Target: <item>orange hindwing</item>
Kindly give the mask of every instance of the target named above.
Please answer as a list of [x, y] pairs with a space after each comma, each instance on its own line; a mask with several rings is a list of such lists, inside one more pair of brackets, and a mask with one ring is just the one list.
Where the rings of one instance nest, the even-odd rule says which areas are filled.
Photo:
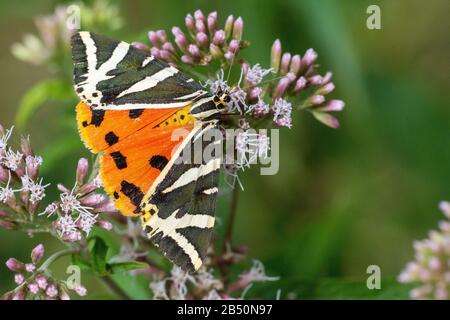
[[115, 200], [116, 208], [126, 215], [135, 215], [139, 213], [140, 202], [164, 167], [177, 147], [183, 135], [179, 137], [173, 136], [174, 129], [181, 128], [189, 132], [193, 127], [194, 118], [188, 114], [188, 107], [182, 108], [111, 111], [95, 110], [81, 101], [77, 106], [77, 121], [80, 134], [87, 147], [94, 153], [103, 152], [100, 161], [100, 174], [105, 190], [111, 198]]

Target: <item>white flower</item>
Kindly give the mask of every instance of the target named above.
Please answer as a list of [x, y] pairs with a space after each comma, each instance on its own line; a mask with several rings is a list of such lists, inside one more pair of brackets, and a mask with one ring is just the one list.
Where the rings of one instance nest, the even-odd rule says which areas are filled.
[[256, 64], [251, 68], [249, 69], [246, 76], [246, 80], [252, 85], [254, 86], [258, 85], [262, 81], [264, 77], [272, 71], [272, 69], [264, 69], [259, 65], [261, 64]]
[[265, 134], [253, 133], [250, 131], [240, 131], [236, 136], [236, 149], [238, 152], [238, 156], [237, 163], [243, 166], [241, 168], [247, 167], [256, 162], [257, 158], [260, 157], [266, 158], [270, 149], [270, 140]]
[[59, 217], [57, 221], [56, 222], [56, 228], [59, 235], [61, 237], [68, 234], [72, 234], [76, 232], [77, 232], [76, 224], [74, 220], [71, 215], [66, 215]]
[[196, 283], [195, 278], [189, 274], [185, 272], [179, 267], [174, 265], [174, 266], [171, 271], [171, 277], [167, 279], [173, 280], [172, 281], [172, 287], [174, 291], [175, 296], [174, 299], [179, 300], [184, 300], [188, 291], [186, 283], [189, 281], [194, 284]]
[[196, 280], [197, 287], [202, 289], [203, 290], [217, 289], [219, 290], [223, 288], [223, 284], [220, 280], [215, 278], [211, 272], [209, 272], [205, 269], [200, 269], [197, 273], [195, 278]]
[[21, 177], [23, 187], [22, 190], [25, 191], [30, 192], [30, 202], [34, 204], [42, 200], [45, 196], [45, 188], [49, 186], [51, 184], [43, 185], [42, 184], [42, 177], [41, 179], [38, 183], [32, 180], [28, 175], [29, 174], [25, 174], [25, 175]]
[[254, 115], [259, 117], [267, 115], [270, 111], [270, 106], [261, 99], [259, 99], [258, 102], [252, 105], [250, 105], [247, 111], [247, 113], [253, 112], [254, 114]]
[[43, 161], [42, 157], [38, 156], [32, 156], [30, 155], [26, 157], [25, 161], [27, 166], [35, 169], [41, 165], [42, 165]]
[[9, 171], [9, 178], [7, 183], [5, 187], [0, 187], [0, 202], [5, 203], [14, 197], [14, 193], [21, 190], [15, 190], [9, 187], [11, 179], [11, 175]]
[[254, 282], [275, 281], [279, 279], [279, 277], [268, 277], [265, 273], [264, 265], [259, 261], [254, 259], [252, 268], [248, 272], [241, 275], [240, 274], [240, 278], [248, 282], [249, 283]]
[[217, 76], [217, 79], [215, 80], [208, 79], [204, 85], [204, 87], [209, 87], [211, 92], [215, 93], [219, 91], [219, 89], [223, 92], [229, 92], [229, 87], [227, 83], [227, 80], [224, 80], [224, 72], [222, 68]]
[[13, 171], [17, 170], [18, 166], [19, 166], [21, 161], [23, 157], [23, 154], [19, 152], [20, 151], [15, 152], [10, 149], [6, 152], [2, 160], [2, 164], [8, 168]]
[[169, 298], [166, 291], [166, 280], [163, 280], [159, 281], [155, 281], [150, 283], [150, 287], [153, 292], [153, 299], [156, 300], [160, 299], [169, 300]]
[[84, 206], [83, 207], [78, 199], [77, 199], [79, 195], [74, 195], [74, 190], [76, 186], [75, 186], [70, 193], [66, 192], [60, 194], [60, 206], [63, 212], [68, 213], [75, 211], [79, 212], [81, 216], [82, 214], [91, 215], [93, 214], [87, 210], [93, 209], [92, 208]]
[[243, 112], [242, 108], [243, 106], [246, 111], [248, 108], [246, 104], [246, 98], [247, 94], [243, 89], [238, 86], [234, 86], [229, 93], [229, 95], [231, 99], [227, 107], [228, 107], [227, 111], [231, 113], [235, 112], [239, 112], [241, 115]]
[[279, 98], [273, 103], [275, 104], [271, 107], [274, 113], [274, 117], [273, 119], [274, 123], [278, 125], [278, 126], [291, 127], [291, 122], [292, 104], [285, 100], [281, 98]]
[[38, 214], [39, 216], [42, 215], [47, 215], [47, 217], [49, 217], [54, 214], [57, 210], [58, 208], [58, 204], [57, 202], [53, 202], [47, 206], [43, 212]]
[[78, 221], [80, 229], [86, 233], [88, 236], [93, 226], [96, 222], [96, 218], [98, 217], [90, 213], [80, 213], [80, 220]]
[[12, 128], [6, 130], [6, 131], [0, 138], [0, 156], [6, 152], [8, 140], [9, 140], [12, 134], [14, 127], [10, 127]]

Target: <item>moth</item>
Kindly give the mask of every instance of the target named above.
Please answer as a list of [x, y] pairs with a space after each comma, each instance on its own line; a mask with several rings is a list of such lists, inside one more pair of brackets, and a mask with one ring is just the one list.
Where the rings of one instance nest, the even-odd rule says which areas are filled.
[[[215, 221], [215, 209], [221, 160], [219, 155], [213, 152], [209, 159], [198, 161], [180, 161], [184, 153], [192, 151], [194, 144], [200, 141], [202, 149], [219, 142], [202, 139], [209, 131], [218, 129], [221, 112], [231, 99], [226, 92], [208, 93], [200, 84], [177, 69], [136, 48], [125, 42], [115, 40], [89, 32], [77, 32], [71, 38], [74, 73], [74, 87], [80, 101], [76, 107], [77, 124], [82, 141], [94, 153], [100, 153], [100, 174], [105, 190], [114, 201], [117, 209], [127, 216], [140, 216], [145, 234], [174, 263], [186, 271], [193, 272], [199, 269], [206, 255]], [[171, 137], [178, 128], [188, 132], [181, 142]]]

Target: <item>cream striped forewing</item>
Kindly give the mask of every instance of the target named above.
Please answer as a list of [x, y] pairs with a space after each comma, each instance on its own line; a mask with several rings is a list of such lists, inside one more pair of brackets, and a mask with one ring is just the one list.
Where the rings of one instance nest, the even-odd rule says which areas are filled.
[[126, 110], [150, 108], [169, 108], [182, 107], [203, 96], [208, 96], [207, 92], [203, 90], [202, 86], [175, 68], [155, 58], [144, 51], [140, 50], [125, 42], [113, 40], [90, 32], [78, 32], [72, 36], [72, 55], [74, 66], [74, 80], [76, 93], [81, 100], [95, 109], [112, 110]]

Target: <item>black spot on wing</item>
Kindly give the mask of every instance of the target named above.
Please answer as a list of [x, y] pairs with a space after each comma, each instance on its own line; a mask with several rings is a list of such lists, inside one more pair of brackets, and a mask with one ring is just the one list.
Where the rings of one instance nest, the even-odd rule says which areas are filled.
[[149, 164], [154, 168], [158, 169], [158, 170], [162, 171], [167, 164], [168, 163], [168, 159], [164, 156], [159, 155], [155, 155], [154, 157], [153, 155], [149, 161]]
[[92, 110], [92, 115], [91, 122], [90, 124], [95, 126], [98, 127], [100, 126], [104, 119], [105, 111], [103, 110]]
[[117, 192], [114, 192], [113, 195], [114, 199], [117, 199], [115, 200], [119, 199], [120, 196], [119, 195]]
[[109, 144], [107, 145], [111, 146], [115, 144], [119, 141], [119, 137], [113, 132], [112, 131], [105, 135], [105, 141]]
[[140, 188], [135, 185], [124, 180], [124, 181], [121, 182], [121, 192], [130, 199], [130, 200], [134, 205], [139, 206], [144, 196], [144, 195]]
[[113, 159], [117, 168], [121, 170], [127, 168], [127, 166], [126, 157], [119, 151], [114, 152], [110, 153], [110, 155]]
[[133, 109], [129, 111], [129, 118], [134, 119], [138, 118], [143, 114], [144, 110], [145, 109]]

